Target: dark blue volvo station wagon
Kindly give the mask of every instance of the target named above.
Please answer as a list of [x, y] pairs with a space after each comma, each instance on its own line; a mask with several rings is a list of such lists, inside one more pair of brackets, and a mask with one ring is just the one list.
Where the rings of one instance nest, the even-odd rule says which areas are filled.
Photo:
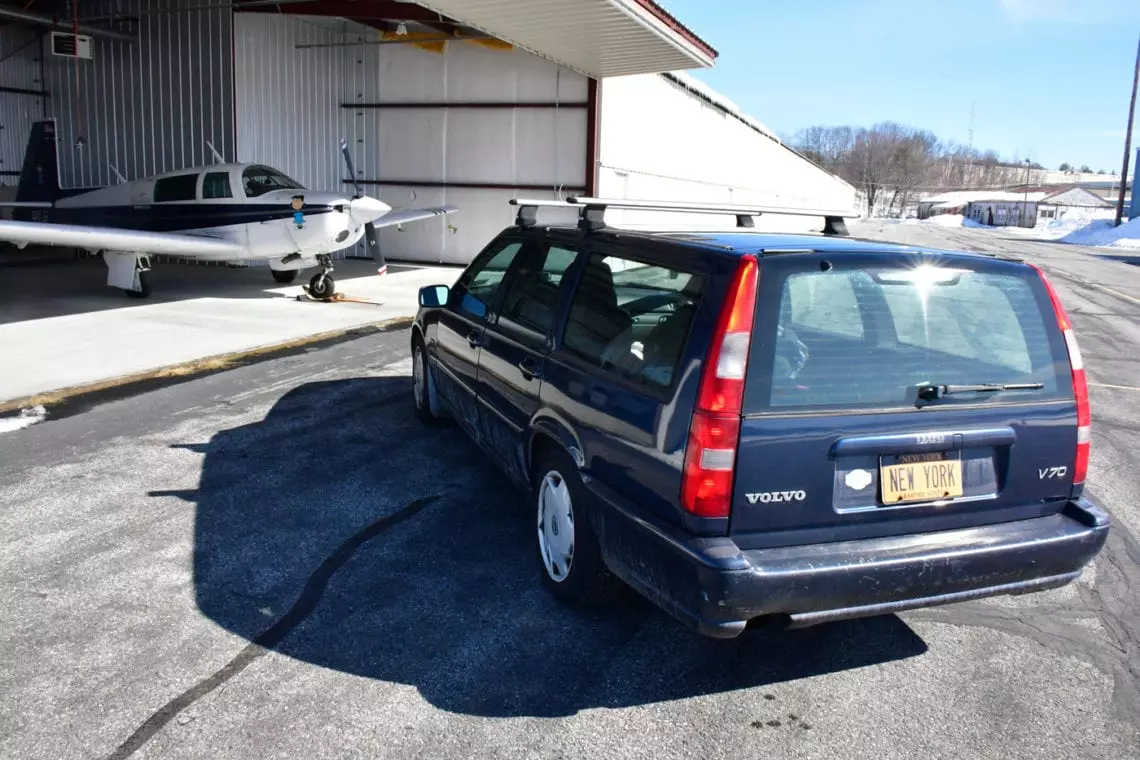
[[[802, 211], [827, 218], [823, 235], [770, 234], [750, 230], [752, 216], [774, 210], [577, 199], [565, 203], [518, 201], [518, 223], [498, 234], [452, 285], [423, 288], [412, 336], [415, 411], [426, 421], [452, 417], [531, 498], [538, 573], [550, 591], [569, 602], [592, 603], [610, 599], [624, 582], [706, 636], [734, 637], [752, 620], [773, 619], [793, 627], [993, 596], [1056, 588], [1074, 580], [1107, 540], [1109, 517], [1083, 493], [1090, 446], [1090, 409], [1083, 366], [1071, 325], [1051, 284], [1034, 265], [1000, 256], [913, 248], [848, 238], [841, 214]], [[602, 221], [607, 208], [732, 214], [740, 228], [719, 233], [614, 229]], [[538, 224], [538, 210], [553, 205], [579, 212], [577, 225]]]

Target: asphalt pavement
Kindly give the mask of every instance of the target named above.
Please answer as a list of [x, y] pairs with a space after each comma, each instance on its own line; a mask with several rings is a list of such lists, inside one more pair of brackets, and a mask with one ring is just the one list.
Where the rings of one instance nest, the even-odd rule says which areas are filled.
[[423, 426], [412, 414], [407, 330], [376, 334], [220, 372], [70, 412], [0, 438], [0, 758], [481, 758], [784, 757], [807, 758], [1140, 758], [1140, 474], [1140, 267], [1094, 257], [1088, 250], [923, 225], [858, 225], [855, 234], [950, 247], [1001, 247], [1038, 259], [1053, 277], [1076, 325], [1093, 386], [1094, 438], [1090, 488], [1117, 520], [1106, 550], [1077, 583], [1055, 591], [788, 631], [755, 630], [733, 641], [703, 640], [631, 594], [611, 608], [583, 614], [554, 602], [540, 587], [531, 515], [503, 476], [453, 426]]

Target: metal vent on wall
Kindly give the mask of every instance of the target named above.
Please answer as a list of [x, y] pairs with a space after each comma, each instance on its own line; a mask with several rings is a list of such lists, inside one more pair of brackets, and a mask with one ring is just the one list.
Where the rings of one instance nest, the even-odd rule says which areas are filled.
[[90, 36], [58, 32], [52, 32], [50, 37], [51, 51], [53, 55], [70, 58], [93, 59], [92, 40]]

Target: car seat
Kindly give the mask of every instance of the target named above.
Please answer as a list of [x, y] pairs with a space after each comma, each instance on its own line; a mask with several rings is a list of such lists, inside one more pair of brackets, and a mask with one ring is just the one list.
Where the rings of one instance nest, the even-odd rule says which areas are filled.
[[629, 313], [619, 307], [611, 267], [599, 257], [592, 256], [584, 270], [571, 305], [565, 337], [565, 345], [593, 359], [599, 359], [609, 344], [631, 326], [632, 319]]

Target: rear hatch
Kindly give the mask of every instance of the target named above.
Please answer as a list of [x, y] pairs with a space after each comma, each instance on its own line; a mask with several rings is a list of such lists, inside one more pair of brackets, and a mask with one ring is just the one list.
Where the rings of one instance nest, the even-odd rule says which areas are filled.
[[1035, 269], [1023, 263], [971, 255], [878, 253], [786, 254], [763, 257], [745, 388], [729, 530], [744, 549], [951, 529], [1039, 516], [1058, 511], [1073, 493], [1078, 412], [1066, 341], [1046, 283]]

